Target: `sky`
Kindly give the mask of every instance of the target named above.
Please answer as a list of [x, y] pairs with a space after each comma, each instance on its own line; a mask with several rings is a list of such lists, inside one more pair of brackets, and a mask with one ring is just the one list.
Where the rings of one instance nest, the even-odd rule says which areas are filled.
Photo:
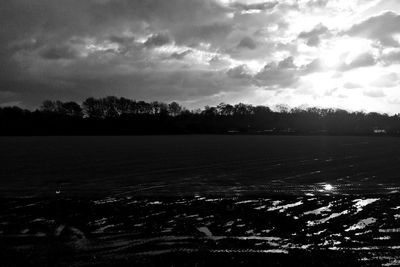
[[82, 101], [88, 97], [101, 97], [112, 95], [147, 101], [176, 101], [189, 108], [198, 108], [223, 102], [273, 106], [283, 104], [292, 107], [324, 107], [341, 108], [353, 111], [400, 113], [400, 0], [283, 0], [279, 1], [247, 0], [23, 0], [1, 0], [0, 8], [0, 106], [15, 105], [27, 108], [36, 108], [45, 99]]

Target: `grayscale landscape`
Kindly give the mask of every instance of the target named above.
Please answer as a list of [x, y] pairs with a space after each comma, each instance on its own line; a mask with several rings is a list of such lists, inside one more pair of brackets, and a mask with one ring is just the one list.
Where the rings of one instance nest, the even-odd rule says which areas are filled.
[[103, 267], [114, 266], [165, 267], [248, 266], [400, 266], [400, 0], [0, 0], [0, 267]]

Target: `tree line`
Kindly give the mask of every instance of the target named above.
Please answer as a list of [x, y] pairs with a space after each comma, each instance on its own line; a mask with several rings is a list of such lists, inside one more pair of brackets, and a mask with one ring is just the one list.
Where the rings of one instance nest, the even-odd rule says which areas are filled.
[[234, 105], [223, 103], [216, 106], [207, 106], [202, 109], [189, 110], [175, 102], [170, 103], [137, 101], [121, 97], [122, 98], [111, 96], [102, 98], [88, 98], [80, 104], [70, 101], [66, 102], [46, 100], [42, 104], [40, 108], [32, 111], [15, 107], [0, 107], [0, 135], [120, 135], [143, 134], [283, 134], [354, 135], [400, 135], [400, 115], [391, 115], [378, 113], [352, 112], [340, 109], [322, 108], [289, 108], [283, 105], [279, 105], [273, 110], [266, 106], [256, 106], [240, 103]]

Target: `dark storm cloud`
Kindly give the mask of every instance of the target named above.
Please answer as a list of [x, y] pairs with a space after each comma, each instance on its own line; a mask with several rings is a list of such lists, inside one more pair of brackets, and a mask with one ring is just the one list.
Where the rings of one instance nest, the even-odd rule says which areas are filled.
[[146, 40], [145, 45], [146, 47], [161, 46], [165, 45], [171, 42], [171, 39], [168, 34], [164, 33], [158, 33], [160, 34], [155, 34], [151, 36]]
[[128, 48], [135, 44], [135, 38], [131, 36], [127, 37], [128, 36], [123, 36], [113, 35], [108, 37], [108, 41], [112, 42], [110, 43], [115, 43], [119, 45], [120, 45], [120, 47]]
[[277, 63], [273, 62], [266, 65], [260, 72], [255, 75], [256, 81], [262, 86], [273, 86], [288, 87], [294, 84], [298, 80], [300, 76], [300, 72], [299, 68], [295, 65], [293, 61], [293, 57], [289, 57]]
[[56, 46], [52, 47], [44, 48], [40, 53], [41, 56], [45, 59], [55, 60], [62, 59], [74, 59], [78, 57], [79, 55], [78, 51], [68, 46]]
[[239, 65], [239, 66], [232, 68], [227, 71], [227, 75], [232, 78], [235, 79], [251, 79], [252, 77], [247, 66], [245, 65]]
[[252, 38], [248, 37], [244, 37], [240, 42], [238, 45], [238, 48], [240, 48], [255, 49], [257, 47], [256, 43]]
[[294, 65], [294, 57], [289, 57], [277, 62], [271, 62], [265, 65], [259, 72], [252, 74], [247, 65], [240, 65], [230, 69], [227, 71], [227, 75], [232, 79], [241, 80], [241, 82], [247, 82], [252, 85], [268, 89], [281, 88], [287, 88], [295, 84], [302, 76], [322, 71], [324, 67], [320, 60], [316, 59], [305, 65], [300, 66]]
[[52, 83], [33, 80], [13, 80], [7, 81], [3, 80], [0, 84], [0, 103], [11, 102], [20, 102], [22, 107], [35, 107], [45, 99], [53, 99], [68, 100], [79, 101], [91, 94], [92, 90], [81, 85], [77, 85], [71, 82], [67, 83], [60, 81], [53, 81]]
[[[241, 73], [239, 69], [227, 71], [232, 63], [229, 57], [243, 59], [249, 58], [258, 59], [260, 53], [268, 55], [277, 47], [272, 40], [260, 45], [250, 36], [265, 26], [275, 22], [282, 29], [282, 25], [287, 25], [282, 16], [285, 12], [278, 10], [274, 13], [245, 13], [249, 11], [274, 11], [278, 5], [277, 1], [246, 5], [242, 4], [224, 5], [215, 0], [63, 0], [16, 0], [2, 2], [0, 12], [0, 57], [3, 67], [0, 71], [0, 90], [5, 91], [18, 92], [19, 100], [31, 102], [32, 96], [31, 91], [37, 92], [38, 97], [43, 99], [70, 90], [71, 98], [102, 94], [118, 94], [130, 97], [154, 97], [168, 95], [173, 99], [185, 96], [206, 96], [223, 92], [239, 90], [243, 84], [252, 85], [247, 70]], [[190, 54], [194, 55], [196, 49], [219, 52], [211, 58], [206, 55], [195, 54], [209, 66], [209, 70], [196, 66], [205, 63], [185, 62]], [[165, 45], [177, 48], [159, 55]], [[234, 11], [236, 16], [227, 16]]]
[[272, 2], [267, 2], [251, 4], [235, 3], [231, 4], [231, 7], [233, 7], [237, 9], [248, 11], [255, 10], [260, 10], [258, 11], [264, 10], [268, 10], [273, 8], [278, 5], [278, 2], [274, 1]]
[[[24, 0], [2, 1], [0, 8], [0, 60], [2, 64], [0, 68], [0, 91], [17, 92], [26, 102], [33, 97], [29, 90], [36, 91], [44, 99], [52, 89], [56, 94], [70, 87], [71, 95], [96, 95], [97, 88], [105, 88], [96, 82], [90, 90], [86, 80], [101, 80], [102, 77], [111, 75], [126, 80], [128, 76], [118, 76], [118, 70], [132, 74], [135, 70], [158, 65], [150, 60], [153, 56], [143, 51], [135, 36], [149, 36], [142, 45], [146, 47], [156, 47], [172, 43], [177, 37], [182, 44], [202, 39], [206, 41], [210, 38], [218, 39], [222, 32], [230, 32], [230, 25], [221, 23], [220, 20], [227, 8], [212, 0], [145, 0], [117, 0], [113, 1], [103, 0], [40, 0], [36, 1]], [[125, 85], [124, 94], [133, 96], [137, 93], [128, 83], [121, 81], [121, 86]], [[171, 54], [176, 59], [183, 59], [189, 52]], [[56, 63], [60, 60], [69, 60], [68, 65]], [[108, 47], [110, 43], [119, 45], [117, 49]], [[144, 81], [137, 75], [133, 75], [139, 80]], [[38, 87], [47, 89], [39, 90]]]
[[182, 59], [189, 54], [192, 53], [192, 50], [188, 50], [184, 51], [180, 53], [176, 52], [172, 53], [170, 57], [174, 59], [180, 60]]
[[320, 36], [324, 34], [328, 33], [328, 28], [325, 26], [321, 24], [320, 24], [310, 31], [306, 32], [301, 32], [298, 37], [306, 40], [307, 45], [312, 46], [318, 46], [320, 42]]
[[[14, 87], [13, 91], [8, 93], [6, 98], [1, 95], [2, 99], [0, 103], [15, 101], [22, 98], [27, 105], [36, 105], [45, 99], [80, 100], [92, 96], [106, 96], [110, 95], [127, 96], [137, 99], [150, 101], [154, 100], [169, 101], [173, 100], [184, 101], [214, 95], [224, 91], [228, 92], [244, 90], [249, 83], [238, 81], [226, 75], [226, 73], [218, 71], [188, 71], [182, 70], [170, 72], [162, 71], [143, 70], [130, 74], [108, 74], [105, 72], [103, 76], [97, 75], [93, 76], [85, 75], [78, 75], [68, 78], [68, 83], [56, 80], [38, 81], [14, 82], [3, 85], [7, 88]], [[134, 92], [133, 96], [130, 92]]]
[[225, 41], [226, 41], [228, 35], [232, 32], [233, 28], [232, 24], [224, 22], [215, 22], [213, 23], [208, 23], [201, 25], [192, 25], [185, 28], [176, 33], [175, 37], [178, 44], [185, 44], [194, 47], [198, 46], [202, 42], [206, 42], [211, 44], [219, 48], [219, 45]]
[[182, 70], [170, 72], [164, 71], [143, 70], [130, 74], [105, 75], [104, 77], [95, 77], [91, 78], [85, 77], [75, 78], [74, 82], [76, 86], [74, 90], [80, 92], [82, 88], [88, 88], [85, 91], [89, 96], [95, 92], [99, 95], [107, 96], [111, 94], [126, 95], [125, 87], [135, 92], [135, 98], [147, 100], [157, 100], [168, 101], [172, 99], [182, 101], [214, 95], [224, 91], [239, 91], [249, 84], [249, 82], [237, 80], [230, 77], [223, 71], [198, 71]]
[[372, 66], [376, 64], [377, 62], [376, 58], [371, 54], [369, 53], [365, 53], [360, 55], [347, 64], [345, 63], [339, 67], [339, 70], [343, 71], [347, 71], [353, 69], [364, 67]]
[[278, 62], [272, 62], [265, 65], [263, 69], [258, 72], [254, 77], [254, 83], [259, 86], [266, 86], [270, 88], [276, 88], [274, 87], [283, 88], [287, 88], [292, 86], [297, 83], [302, 76], [322, 71], [324, 68], [324, 64], [318, 59], [313, 59], [310, 63], [300, 66], [294, 65], [294, 58], [290, 56]]
[[399, 42], [394, 39], [394, 34], [400, 33], [400, 27], [399, 29], [400, 21], [400, 15], [392, 11], [388, 11], [379, 15], [373, 16], [366, 20], [362, 21], [362, 22], [351, 27], [346, 33], [349, 35], [366, 37], [379, 42], [385, 46], [390, 46], [395, 47], [399, 46]]
[[230, 62], [229, 61], [225, 59], [220, 57], [221, 56], [214, 56], [208, 61], [209, 65], [213, 68], [219, 69], [221, 68], [225, 68], [230, 66]]
[[58, 43], [74, 37], [93, 37], [100, 38], [105, 35], [115, 34], [116, 37], [121, 31], [129, 31], [147, 33], [161, 32], [168, 29], [175, 34], [187, 27], [214, 24], [223, 13], [225, 9], [214, 1], [206, 0], [172, 0], [168, 1], [160, 0], [134, 0], [130, 1], [126, 0], [107, 1], [103, 0], [40, 0], [36, 1], [24, 0], [2, 1], [0, 10], [1, 36], [1, 44], [10, 43], [33, 38], [46, 43], [53, 42]]

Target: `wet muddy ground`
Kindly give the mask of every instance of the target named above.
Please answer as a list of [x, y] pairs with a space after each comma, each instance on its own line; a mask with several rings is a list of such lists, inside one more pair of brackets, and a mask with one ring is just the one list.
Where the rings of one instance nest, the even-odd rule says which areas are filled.
[[400, 264], [400, 194], [389, 195], [349, 196], [330, 195], [271, 197], [235, 197], [213, 198], [200, 196], [179, 198], [153, 198], [111, 197], [93, 200], [85, 199], [43, 199], [31, 198], [2, 200], [0, 226], [2, 259], [10, 266], [40, 265], [45, 266], [93, 266], [116, 265], [155, 266], [206, 266], [217, 263], [236, 265], [279, 265], [295, 264], [301, 266], [388, 266]]
[[0, 137], [0, 261], [2, 266], [207, 266], [213, 265], [250, 266], [386, 266], [400, 265], [400, 139], [392, 137], [207, 136], [138, 136], [132, 137]]
[[301, 194], [306, 191], [313, 192], [320, 189], [321, 184], [331, 184], [337, 192], [349, 193], [372, 192], [379, 191], [383, 193], [396, 191], [400, 185], [400, 137], [294, 136], [178, 136], [64, 137], [0, 137], [0, 194], [4, 196], [29, 195], [54, 195], [57, 191], [68, 196], [86, 196], [119, 194], [169, 196], [202, 194], [227, 195], [266, 193], [283, 194]]

